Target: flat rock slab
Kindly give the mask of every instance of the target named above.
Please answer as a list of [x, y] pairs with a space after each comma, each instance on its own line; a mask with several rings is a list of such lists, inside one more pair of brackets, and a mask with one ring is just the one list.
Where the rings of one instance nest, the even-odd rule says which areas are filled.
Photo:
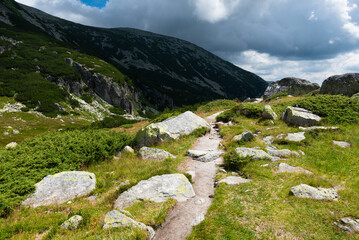
[[192, 133], [196, 130], [201, 128], [205, 128], [210, 131], [210, 126], [204, 119], [189, 111], [186, 112], [175, 117], [172, 117], [162, 122], [157, 123], [153, 123], [141, 129], [136, 135], [135, 140], [138, 146], [152, 146], [157, 144], [163, 142], [180, 138], [181, 136], [188, 135]]
[[96, 188], [96, 179], [95, 174], [87, 172], [77, 171], [73, 171], [69, 172], [63, 172], [53, 175], [49, 175], [36, 184], [36, 189], [35, 193], [26, 199], [23, 203], [24, 206], [34, 207], [43, 206], [54, 204], [60, 204], [78, 197], [81, 197], [87, 195]]
[[319, 187], [317, 188], [304, 184], [302, 184], [291, 188], [291, 190], [290, 190], [294, 195], [295, 196], [299, 198], [309, 198], [322, 200], [323, 199], [329, 200], [338, 201], [338, 195], [335, 189], [329, 188], [323, 188]]
[[203, 156], [207, 154], [208, 152], [209, 151], [195, 150], [188, 150], [187, 153], [187, 155], [193, 158], [198, 158]]
[[298, 173], [309, 174], [313, 174], [313, 173], [307, 170], [300, 167], [294, 167], [285, 163], [281, 163], [280, 162], [279, 167], [277, 172], [280, 173]]
[[359, 232], [359, 219], [347, 218], [344, 218], [340, 219], [340, 224], [338, 224], [339, 227], [346, 231], [353, 232]]
[[249, 141], [253, 139], [254, 137], [253, 133], [250, 131], [246, 131], [244, 132], [243, 132], [240, 134], [233, 137], [232, 141], [238, 141], [236, 142], [243, 141]]
[[253, 157], [254, 160], [260, 160], [267, 159], [271, 159], [271, 157], [269, 154], [262, 150], [253, 148], [247, 148], [239, 147], [241, 148], [236, 148], [236, 150], [235, 150], [239, 156], [244, 158], [247, 157]]
[[105, 217], [103, 229], [115, 228], [120, 227], [124, 227], [128, 226], [140, 229], [140, 230], [147, 231], [148, 234], [150, 239], [154, 238], [155, 232], [152, 227], [147, 226], [144, 224], [136, 221], [122, 213], [118, 211], [114, 210], [109, 212], [108, 212]]
[[215, 151], [211, 152], [209, 152], [203, 156], [193, 159], [201, 162], [210, 162], [216, 160], [222, 156], [223, 154], [223, 152]]
[[164, 150], [155, 148], [143, 147], [139, 150], [139, 156], [144, 160], [162, 161], [168, 158], [172, 158], [172, 159], [176, 158], [175, 156]]
[[333, 130], [331, 131], [339, 130], [339, 127], [330, 127], [318, 126], [314, 126], [312, 127], [299, 127], [298, 129], [301, 131], [329, 131]]
[[321, 119], [322, 118], [318, 116], [307, 110], [302, 108], [288, 106], [282, 116], [282, 120], [287, 123], [291, 125], [302, 126], [312, 126], [318, 124]]
[[337, 141], [333, 140], [333, 144], [334, 144], [340, 147], [345, 148], [350, 148], [351, 146], [351, 144], [347, 142], [343, 141]]
[[61, 228], [71, 230], [77, 229], [79, 225], [82, 221], [83, 220], [82, 216], [78, 215], [74, 215], [76, 216], [73, 216], [67, 220], [63, 223], [62, 222]]
[[234, 185], [243, 183], [247, 183], [253, 180], [242, 178], [243, 177], [234, 176], [230, 176], [228, 177], [227, 177], [217, 182], [217, 184], [224, 183], [226, 183], [230, 185]]
[[132, 205], [136, 201], [141, 201], [148, 200], [156, 202], [163, 202], [171, 198], [172, 198], [180, 202], [186, 201], [186, 200], [195, 196], [195, 193], [191, 184], [186, 177], [182, 174], [167, 174], [165, 175], [155, 176], [147, 180], [140, 181], [139, 183], [120, 195], [116, 201], [114, 207], [117, 209], [123, 209]]
[[288, 133], [288, 134], [285, 139], [286, 140], [292, 142], [300, 142], [306, 139], [305, 134], [305, 132], [300, 132], [296, 133]]
[[283, 158], [296, 157], [300, 157], [300, 154], [295, 151], [293, 151], [286, 149], [273, 149], [266, 147], [267, 153], [272, 156]]

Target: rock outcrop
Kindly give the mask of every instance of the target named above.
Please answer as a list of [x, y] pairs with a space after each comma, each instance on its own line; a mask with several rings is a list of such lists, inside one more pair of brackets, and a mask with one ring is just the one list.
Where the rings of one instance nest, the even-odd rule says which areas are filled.
[[120, 195], [116, 201], [114, 207], [117, 209], [123, 209], [132, 205], [136, 201], [144, 200], [148, 200], [156, 202], [163, 202], [170, 198], [172, 198], [180, 202], [184, 201], [195, 196], [195, 193], [191, 184], [186, 177], [182, 174], [164, 174], [166, 175], [155, 176], [147, 180], [140, 181], [139, 183]]
[[264, 119], [277, 120], [278, 118], [277, 114], [274, 112], [270, 105], [265, 105], [263, 110], [262, 117]]
[[177, 158], [175, 156], [164, 150], [155, 148], [143, 147], [139, 150], [139, 155], [143, 160], [162, 161], [168, 158], [175, 159], [173, 158]]
[[96, 188], [96, 179], [93, 173], [78, 171], [73, 171], [71, 172], [63, 172], [53, 175], [49, 175], [36, 184], [36, 189], [35, 193], [27, 198], [23, 203], [24, 206], [34, 207], [43, 206], [54, 204], [60, 204], [78, 197], [81, 197], [86, 195]]
[[205, 128], [210, 131], [210, 126], [204, 119], [189, 111], [186, 112], [175, 117], [172, 117], [162, 122], [157, 123], [153, 123], [141, 129], [137, 134], [135, 140], [138, 146], [152, 146], [162, 142], [178, 139], [182, 136], [191, 134], [196, 130], [201, 128]]
[[312, 113], [312, 112], [302, 108], [288, 106], [282, 116], [282, 120], [288, 124], [292, 125], [301, 126], [312, 126], [318, 124], [321, 119], [322, 118], [318, 116]]
[[281, 80], [274, 82], [270, 84], [269, 85], [265, 91], [263, 97], [265, 99], [277, 94], [281, 93], [294, 94], [305, 94], [313, 91], [320, 88], [320, 86], [319, 85], [315, 83], [311, 83], [310, 81], [302, 79], [291, 77], [287, 77], [289, 78], [284, 78]]
[[350, 97], [359, 92], [359, 73], [347, 73], [349, 74], [331, 76], [324, 81], [320, 90], [320, 93], [323, 94], [339, 95], [341, 94]]
[[144, 224], [136, 221], [122, 213], [118, 211], [114, 210], [107, 213], [104, 220], [104, 224], [103, 229], [106, 229], [120, 227], [124, 227], [128, 226], [140, 229], [147, 232], [149, 236], [148, 239], [152, 239], [154, 237], [155, 233], [155, 232], [152, 227], [147, 226]]
[[302, 184], [291, 188], [291, 190], [290, 190], [294, 195], [295, 196], [299, 198], [304, 198], [323, 199], [329, 200], [338, 201], [338, 195], [335, 189], [329, 188], [319, 188], [321, 187], [316, 188], [305, 184]]

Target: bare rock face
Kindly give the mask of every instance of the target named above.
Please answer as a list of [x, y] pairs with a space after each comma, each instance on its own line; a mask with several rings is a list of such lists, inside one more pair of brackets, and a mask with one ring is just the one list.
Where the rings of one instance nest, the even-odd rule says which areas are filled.
[[292, 77], [288, 77], [270, 84], [265, 91], [263, 97], [265, 99], [277, 94], [281, 93], [296, 94], [300, 93], [301, 94], [305, 94], [313, 91], [320, 88], [320, 86], [319, 85], [315, 83], [311, 83], [310, 81], [302, 79]]
[[43, 206], [54, 204], [60, 204], [78, 197], [81, 197], [86, 195], [96, 188], [96, 179], [93, 173], [78, 171], [73, 171], [71, 172], [62, 172], [54, 175], [50, 175], [46, 176], [43, 180], [36, 184], [36, 189], [35, 193], [27, 198], [23, 203], [24, 206], [34, 207]]
[[359, 73], [349, 73], [342, 75], [338, 75], [332, 76], [327, 79], [324, 81], [320, 90], [320, 93], [323, 94], [339, 95], [340, 94], [350, 97], [359, 92]]
[[195, 196], [195, 193], [191, 184], [186, 177], [182, 174], [164, 174], [166, 175], [155, 176], [147, 180], [140, 181], [139, 183], [120, 195], [116, 201], [114, 207], [117, 209], [123, 209], [132, 205], [135, 201], [148, 200], [156, 202], [163, 202], [170, 198], [172, 198], [180, 202], [184, 201]]
[[191, 134], [198, 129], [205, 128], [210, 131], [210, 126], [204, 119], [189, 111], [186, 112], [175, 117], [169, 118], [162, 122], [157, 123], [153, 123], [141, 129], [137, 134], [135, 140], [138, 146], [152, 146], [162, 142], [178, 139], [182, 136]]
[[302, 126], [312, 126], [318, 124], [321, 119], [322, 118], [318, 116], [312, 113], [312, 112], [302, 108], [288, 106], [282, 116], [282, 120], [291, 125]]

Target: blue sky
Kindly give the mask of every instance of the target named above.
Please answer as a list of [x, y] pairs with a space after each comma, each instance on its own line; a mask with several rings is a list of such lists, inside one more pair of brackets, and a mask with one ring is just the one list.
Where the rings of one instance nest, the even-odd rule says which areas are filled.
[[108, 0], [105, 6], [105, 1], [91, 0], [15, 0], [22, 3], [39, 9], [53, 15], [79, 23], [92, 26], [113, 28], [118, 27], [130, 27], [176, 37], [192, 42], [231, 62], [236, 65], [257, 74], [266, 80], [272, 81], [291, 76], [302, 78], [315, 82], [320, 83], [330, 76], [352, 72], [359, 72], [359, 5], [358, 0], [210, 0]]

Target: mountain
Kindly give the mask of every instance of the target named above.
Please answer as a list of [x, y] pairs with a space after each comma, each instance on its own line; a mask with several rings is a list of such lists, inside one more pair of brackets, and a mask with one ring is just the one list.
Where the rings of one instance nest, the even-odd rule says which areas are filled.
[[143, 104], [159, 108], [179, 106], [185, 104], [192, 104], [198, 102], [221, 98], [235, 98], [244, 99], [248, 97], [258, 97], [262, 95], [268, 84], [258, 76], [242, 69], [189, 42], [175, 38], [129, 28], [118, 28], [108, 29], [91, 27], [78, 24], [52, 16], [33, 8], [22, 5], [10, 0], [6, 0], [0, 7], [2, 12], [0, 18], [3, 22], [25, 30], [31, 25], [32, 29], [37, 29], [66, 44], [74, 50], [100, 58], [113, 65], [132, 80], [136, 90], [141, 93], [141, 100]]

